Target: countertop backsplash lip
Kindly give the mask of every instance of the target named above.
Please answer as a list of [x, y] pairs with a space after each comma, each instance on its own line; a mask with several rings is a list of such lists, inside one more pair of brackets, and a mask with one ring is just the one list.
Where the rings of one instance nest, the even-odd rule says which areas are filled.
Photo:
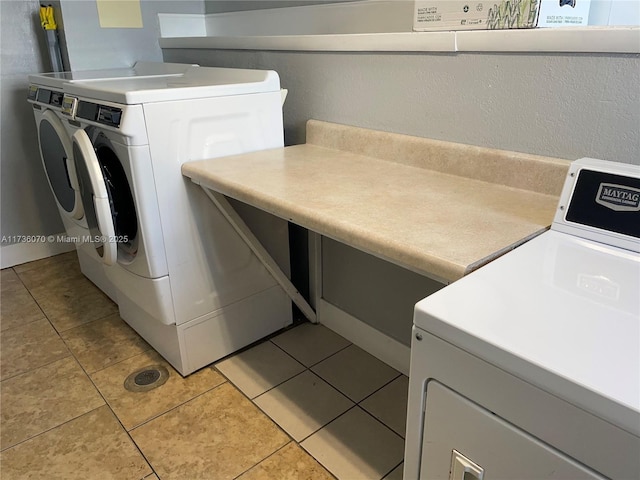
[[[306, 126], [306, 143], [318, 146], [367, 156], [393, 162], [501, 185], [559, 197], [570, 164], [569, 160], [432, 139], [382, 131], [310, 119]], [[527, 175], [521, 175], [526, 168]]]

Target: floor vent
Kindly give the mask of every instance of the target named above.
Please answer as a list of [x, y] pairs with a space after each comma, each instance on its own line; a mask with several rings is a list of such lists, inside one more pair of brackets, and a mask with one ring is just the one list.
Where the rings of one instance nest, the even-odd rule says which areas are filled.
[[164, 384], [169, 377], [169, 371], [163, 365], [151, 365], [130, 374], [126, 379], [124, 383], [125, 390], [126, 389], [133, 392], [144, 392], [152, 390]]

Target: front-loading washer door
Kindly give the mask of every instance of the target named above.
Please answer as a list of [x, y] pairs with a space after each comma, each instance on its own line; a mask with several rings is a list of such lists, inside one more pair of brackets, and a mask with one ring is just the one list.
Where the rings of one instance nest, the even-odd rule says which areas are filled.
[[90, 232], [90, 240], [98, 254], [106, 265], [113, 265], [117, 260], [117, 247], [115, 231], [106, 183], [92, 143], [84, 130], [77, 130], [73, 136], [73, 156], [78, 177], [79, 188], [87, 222]]
[[72, 154], [72, 147], [71, 142], [60, 119], [50, 110], [46, 110], [42, 115], [38, 123], [38, 133], [41, 156], [50, 187], [59, 205], [70, 218], [78, 220], [82, 218], [84, 214], [83, 205], [80, 196], [78, 181]]
[[137, 211], [129, 179], [117, 150], [125, 161], [130, 159], [109, 140], [102, 131], [98, 130], [91, 131], [87, 128], [87, 133], [90, 137], [101, 172], [106, 186], [115, 234], [118, 253], [118, 263], [127, 264], [134, 260], [138, 252], [139, 243]]

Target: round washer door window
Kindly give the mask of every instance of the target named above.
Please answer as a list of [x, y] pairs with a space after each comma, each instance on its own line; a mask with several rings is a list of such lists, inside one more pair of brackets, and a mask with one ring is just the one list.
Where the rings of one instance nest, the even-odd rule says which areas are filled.
[[60, 119], [50, 110], [46, 110], [43, 114], [38, 126], [38, 132], [41, 155], [49, 184], [57, 202], [67, 215], [75, 219], [81, 219], [84, 214], [75, 168], [73, 161], [71, 142]]

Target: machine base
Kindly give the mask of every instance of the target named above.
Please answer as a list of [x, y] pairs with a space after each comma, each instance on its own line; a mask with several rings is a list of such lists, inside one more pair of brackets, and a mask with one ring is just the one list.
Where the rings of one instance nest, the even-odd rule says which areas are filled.
[[119, 297], [120, 316], [135, 330], [182, 375], [185, 376], [270, 334], [291, 324], [292, 320], [291, 302], [281, 287], [275, 286], [208, 314], [180, 325], [165, 325], [151, 316], [126, 296]]

